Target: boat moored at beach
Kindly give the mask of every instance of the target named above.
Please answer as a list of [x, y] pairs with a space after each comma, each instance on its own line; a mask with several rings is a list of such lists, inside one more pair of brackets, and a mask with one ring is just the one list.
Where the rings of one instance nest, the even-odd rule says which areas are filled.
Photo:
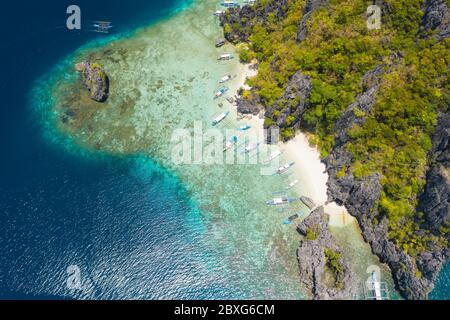
[[221, 97], [230, 89], [226, 87], [222, 87], [220, 88], [219, 88], [216, 92], [214, 96], [214, 99], [216, 99]]
[[212, 122], [212, 125], [215, 126], [219, 124], [221, 122], [228, 116], [230, 112], [228, 111], [226, 112], [224, 112], [214, 118]]
[[219, 83], [224, 83], [229, 81], [237, 77], [235, 76], [237, 75], [233, 76], [230, 74], [228, 74], [224, 76], [220, 79]]
[[224, 7], [229, 8], [239, 7], [239, 3], [237, 1], [233, 0], [225, 0], [220, 4]]
[[220, 10], [216, 10], [218, 11], [215, 11], [213, 15], [218, 17], [222, 15], [223, 13], [224, 15], [224, 11]]
[[232, 54], [228, 53], [227, 53], [220, 55], [218, 58], [219, 61], [223, 61], [232, 60], [234, 58]]
[[284, 165], [279, 168], [278, 169], [276, 173], [281, 175], [282, 174], [288, 171], [289, 169], [295, 165], [295, 162], [290, 162], [292, 163], [288, 163]]
[[276, 206], [289, 204], [298, 200], [299, 199], [293, 198], [291, 198], [287, 196], [280, 196], [266, 202], [267, 206], [268, 205]]
[[223, 46], [224, 44], [225, 46], [225, 42], [226, 40], [222, 38], [217, 40], [216, 41], [215, 46], [218, 48]]
[[266, 160], [265, 162], [267, 163], [272, 161], [282, 155], [282, 152], [280, 150], [276, 150], [276, 151], [269, 155], [269, 156]]

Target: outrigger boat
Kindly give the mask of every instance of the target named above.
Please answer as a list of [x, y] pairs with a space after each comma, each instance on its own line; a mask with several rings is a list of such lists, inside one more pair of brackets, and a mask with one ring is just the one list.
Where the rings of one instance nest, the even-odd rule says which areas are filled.
[[279, 150], [278, 150], [274, 152], [270, 155], [269, 156], [266, 160], [266, 163], [270, 162], [279, 157], [280, 155], [281, 157], [282, 152]]
[[282, 197], [277, 197], [271, 200], [266, 202], [267, 205], [271, 205], [275, 206], [289, 204], [298, 200], [299, 199], [294, 198], [290, 198], [287, 196], [280, 196]]
[[215, 126], [219, 124], [221, 122], [228, 116], [230, 112], [229, 111], [227, 112], [222, 113], [215, 118], [214, 119], [212, 122], [212, 125]]
[[246, 4], [252, 6], [256, 3], [256, 0], [244, 0], [244, 4]]
[[215, 94], [214, 99], [216, 99], [222, 97], [229, 89], [226, 87], [222, 87], [220, 88], [219, 88], [217, 92]]
[[223, 54], [218, 57], [218, 60], [223, 61], [225, 61], [233, 59], [233, 55], [228, 53], [224, 54]]
[[224, 44], [225, 46], [225, 41], [227, 40], [223, 39], [218, 39], [215, 44], [216, 47], [218, 48], [223, 46]]
[[220, 16], [225, 13], [223, 12], [225, 11], [219, 10], [218, 10], [212, 15], [216, 16]]
[[241, 131], [245, 131], [250, 129], [251, 127], [250, 125], [246, 124], [242, 126], [237, 129], [237, 130]]
[[228, 150], [238, 142], [239, 138], [239, 137], [235, 135], [231, 137], [230, 140], [227, 141], [224, 145], [224, 147], [223, 152], [226, 152]]
[[300, 217], [300, 215], [299, 214], [295, 214], [285, 219], [283, 222], [284, 225], [288, 225], [292, 223], [292, 222]]
[[288, 188], [288, 190], [293, 188], [293, 187], [299, 183], [299, 180], [295, 180], [290, 183], [289, 184], [286, 188], [287, 190]]
[[282, 166], [277, 170], [277, 174], [281, 174], [280, 175], [286, 172], [293, 166], [294, 166], [295, 162], [291, 162], [293, 163], [289, 163]]
[[238, 7], [239, 5], [237, 1], [233, 0], [225, 0], [220, 4], [224, 7], [229, 8]]
[[236, 74], [235, 76], [230, 75], [232, 74], [228, 74], [224, 76], [220, 79], [219, 83], [224, 83], [233, 79], [236, 78]]
[[113, 28], [112, 23], [107, 21], [93, 21], [93, 24], [90, 26], [94, 29], [90, 30], [91, 31], [99, 33], [109, 33], [109, 29]]

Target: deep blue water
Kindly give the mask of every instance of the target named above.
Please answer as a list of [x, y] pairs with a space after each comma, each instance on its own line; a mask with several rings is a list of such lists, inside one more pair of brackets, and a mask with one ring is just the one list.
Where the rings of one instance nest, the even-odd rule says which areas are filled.
[[[138, 156], [128, 159], [120, 159], [103, 155], [69, 152], [45, 138], [43, 126], [33, 109], [34, 101], [29, 100], [36, 81], [62, 59], [88, 41], [103, 36], [83, 31], [69, 31], [65, 29], [66, 9], [73, 1], [47, 1], [36, 2], [10, 2], [3, 4], [0, 22], [2, 68], [0, 82], [1, 97], [0, 112], [0, 139], [2, 154], [0, 161], [0, 274], [0, 298], [32, 299], [37, 298], [101, 298], [105, 299], [128, 298], [216, 298], [239, 297], [240, 293], [226, 284], [215, 272], [222, 268], [214, 263], [214, 255], [202, 241], [204, 226], [202, 217], [177, 178], [148, 160]], [[158, 20], [186, 2], [181, 0], [82, 1], [75, 1], [81, 7], [83, 19], [113, 21], [115, 35]], [[67, 268], [72, 265], [80, 269], [81, 291], [67, 288]]]

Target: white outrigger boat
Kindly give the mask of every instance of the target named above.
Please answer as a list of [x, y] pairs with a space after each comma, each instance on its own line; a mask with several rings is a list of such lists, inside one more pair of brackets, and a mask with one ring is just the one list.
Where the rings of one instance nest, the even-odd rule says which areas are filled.
[[215, 118], [214, 119], [212, 122], [212, 125], [215, 126], [221, 122], [228, 116], [230, 112], [228, 111], [223, 113], [222, 113]]
[[238, 142], [239, 138], [239, 137], [235, 135], [231, 137], [230, 140], [227, 141], [224, 145], [223, 153], [224, 152], [225, 152], [235, 145]]
[[271, 205], [276, 206], [282, 205], [289, 204], [298, 200], [299, 199], [294, 198], [290, 198], [287, 196], [280, 196], [282, 197], [277, 197], [271, 200], [266, 202], [267, 205]]
[[230, 8], [238, 7], [239, 5], [237, 1], [233, 0], [224, 0], [221, 4], [223, 7]]
[[227, 53], [220, 55], [218, 58], [218, 60], [223, 61], [225, 61], [233, 59], [233, 55], [228, 53]]
[[269, 155], [269, 156], [266, 160], [265, 162], [267, 163], [270, 162], [279, 157], [283, 154], [282, 153], [280, 150], [278, 150], [276, 151]]
[[231, 74], [228, 74], [224, 76], [220, 79], [219, 83], [224, 83], [229, 81], [237, 77], [236, 75], [232, 76]]
[[218, 17], [222, 15], [223, 13], [224, 15], [224, 11], [222, 10], [216, 10], [214, 14], [213, 15]]
[[295, 165], [295, 162], [291, 162], [291, 163], [286, 164], [282, 166], [277, 170], [277, 174], [281, 174], [280, 175], [286, 172], [292, 167]]
[[289, 184], [286, 188], [287, 189], [289, 189], [287, 190], [291, 189], [299, 183], [299, 180], [295, 180], [290, 183]]

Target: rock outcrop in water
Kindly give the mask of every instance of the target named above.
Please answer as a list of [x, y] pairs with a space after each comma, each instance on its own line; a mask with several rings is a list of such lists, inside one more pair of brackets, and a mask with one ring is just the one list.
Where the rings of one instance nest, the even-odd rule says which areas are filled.
[[76, 65], [76, 70], [81, 73], [83, 82], [85, 87], [89, 90], [91, 99], [98, 102], [104, 102], [107, 100], [109, 93], [109, 79], [107, 75], [101, 66], [97, 63], [93, 63], [89, 61], [84, 61]]
[[336, 245], [332, 235], [328, 229], [328, 215], [325, 214], [323, 207], [320, 207], [314, 211], [303, 221], [297, 227], [298, 232], [304, 236], [297, 251], [297, 257], [299, 265], [300, 277], [301, 285], [311, 293], [314, 299], [320, 300], [339, 299], [352, 299], [356, 293], [357, 289], [357, 285], [355, 275], [349, 267], [345, 258], [343, 257], [341, 248]]

